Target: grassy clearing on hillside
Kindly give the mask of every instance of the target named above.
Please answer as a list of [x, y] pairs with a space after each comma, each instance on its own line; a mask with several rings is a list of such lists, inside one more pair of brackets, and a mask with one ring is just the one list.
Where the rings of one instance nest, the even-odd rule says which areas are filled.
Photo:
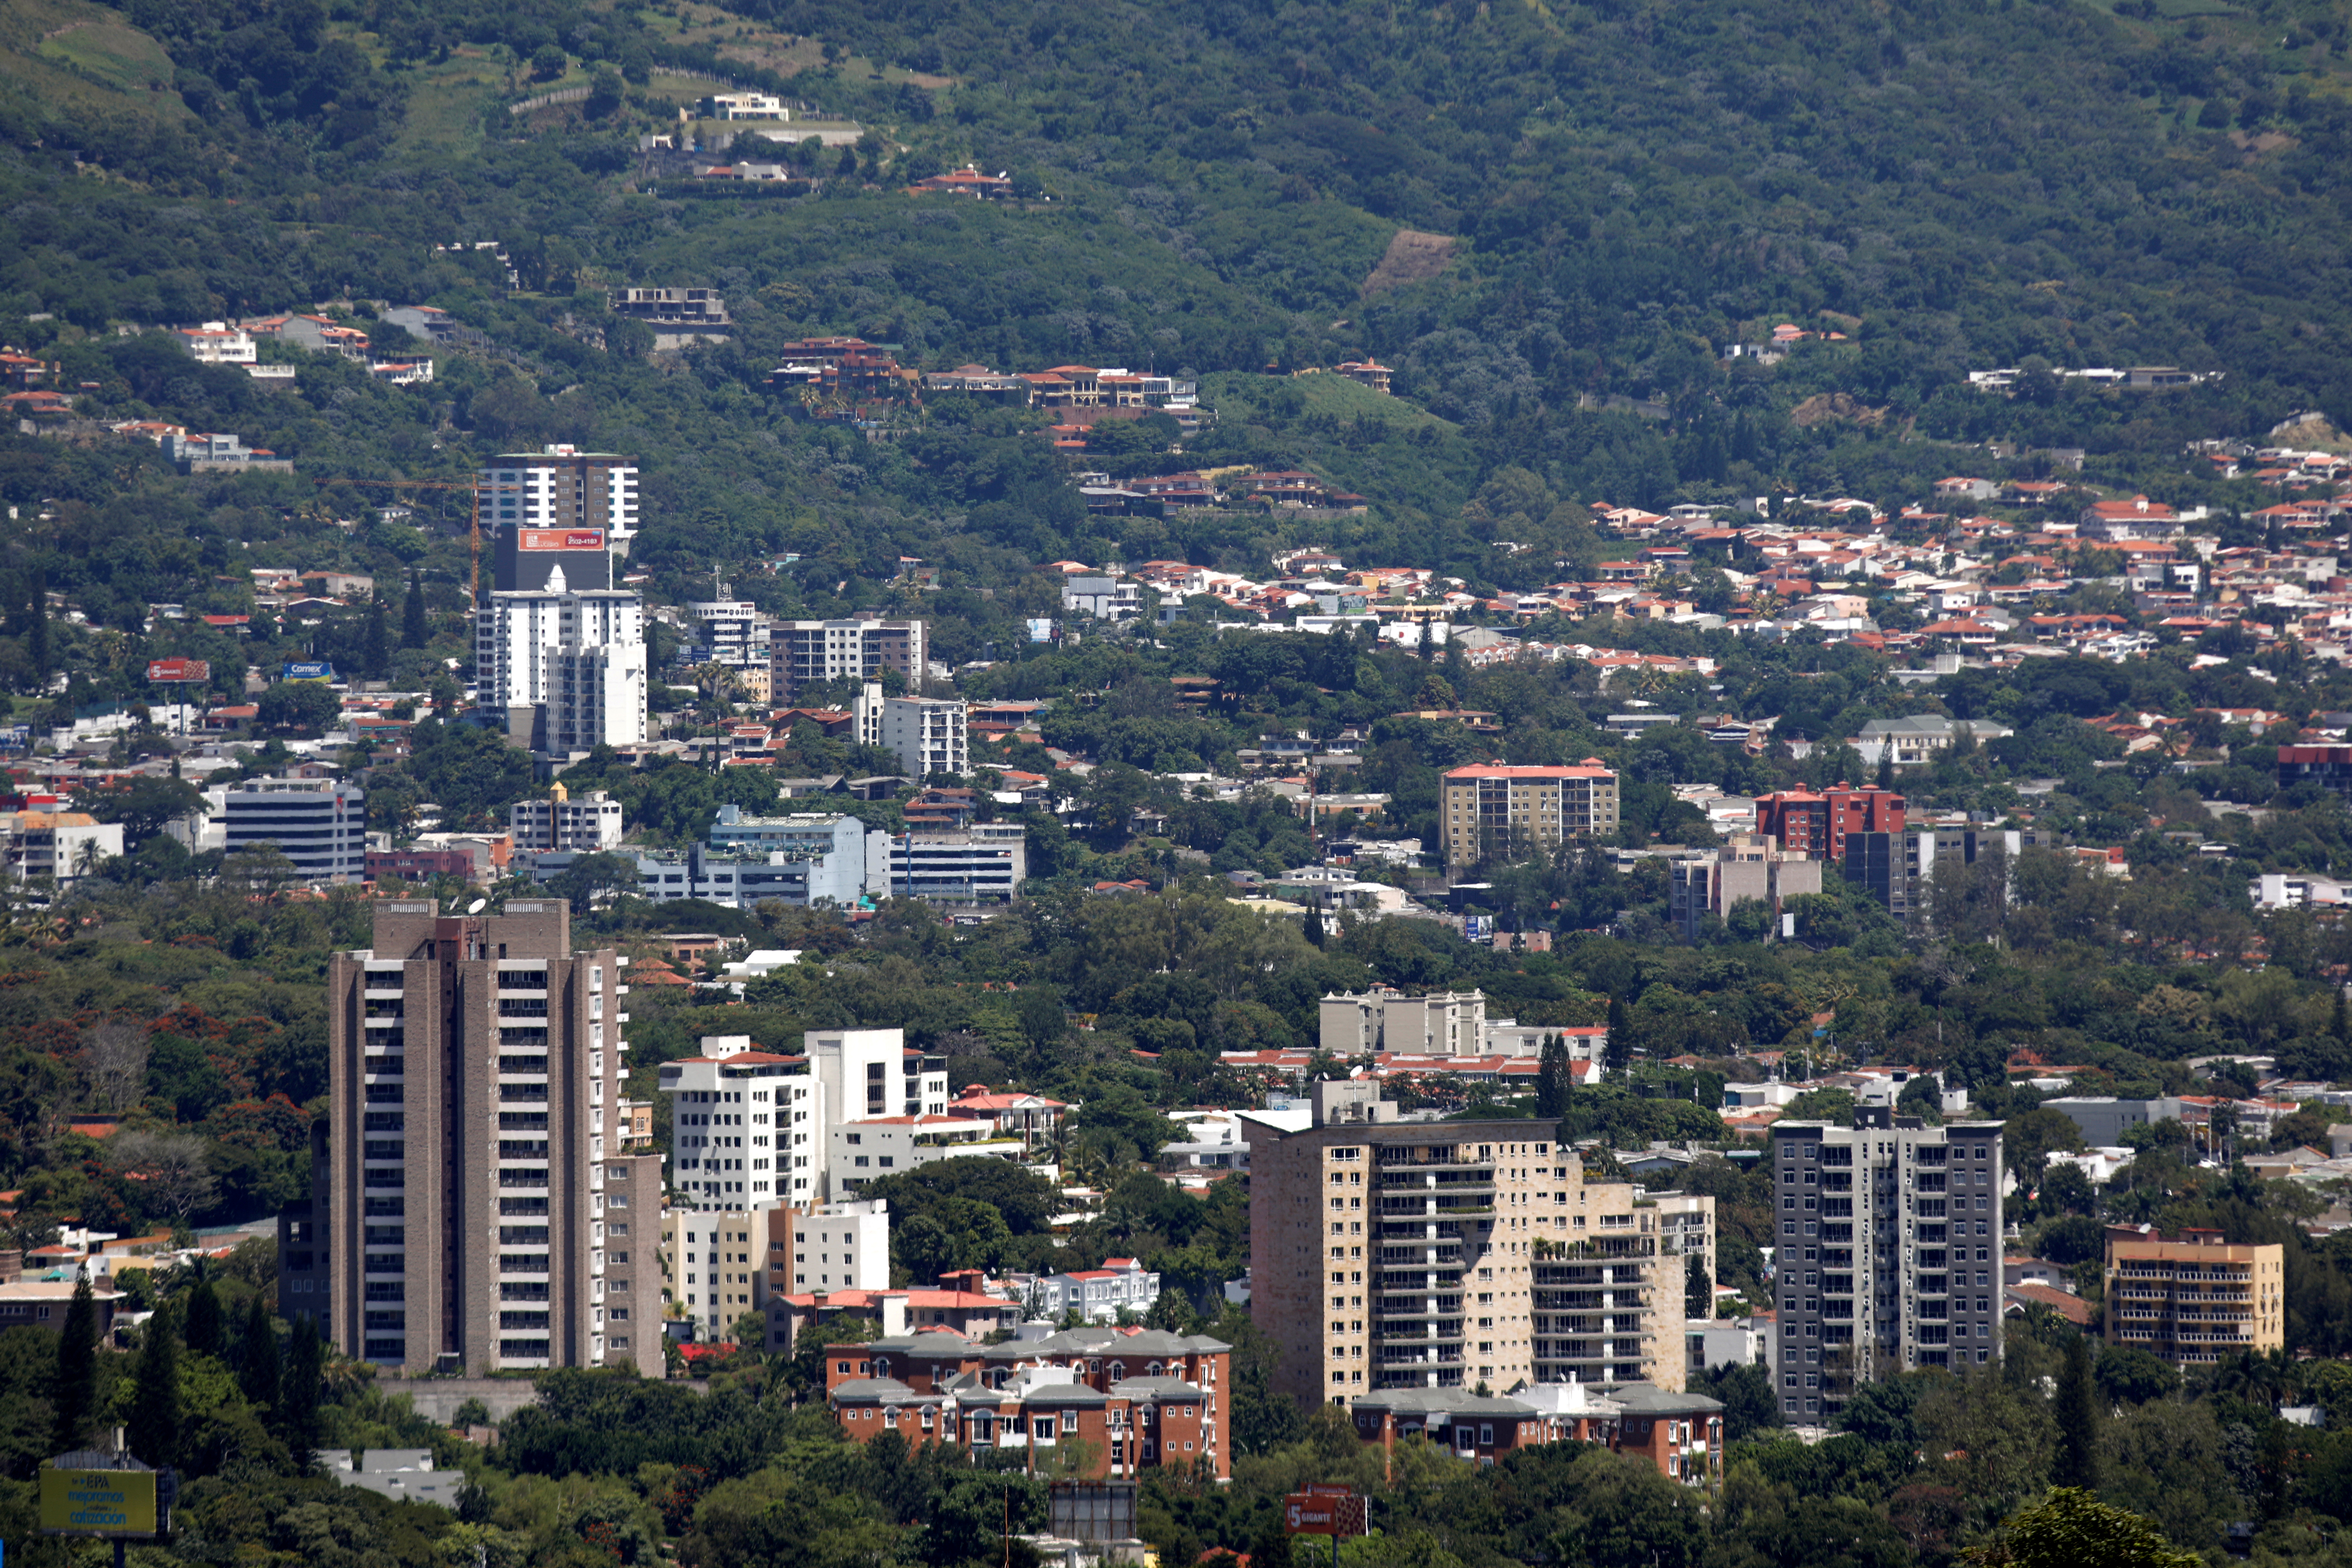
[[175, 68], [167, 53], [152, 37], [124, 24], [120, 13], [79, 0], [14, 0], [0, 8], [0, 83], [47, 102], [67, 102], [153, 114], [170, 120], [185, 119], [187, 111], [177, 93], [171, 90]]
[[1316, 372], [1286, 377], [1237, 373], [1213, 373], [1203, 378], [1203, 399], [1218, 408], [1222, 419], [1241, 412], [1229, 405], [1243, 405], [1252, 411], [1278, 413], [1286, 418], [1321, 415], [1344, 421], [1383, 420], [1397, 428], [1414, 429], [1430, 425], [1450, 434], [1459, 427], [1411, 403], [1334, 374]]

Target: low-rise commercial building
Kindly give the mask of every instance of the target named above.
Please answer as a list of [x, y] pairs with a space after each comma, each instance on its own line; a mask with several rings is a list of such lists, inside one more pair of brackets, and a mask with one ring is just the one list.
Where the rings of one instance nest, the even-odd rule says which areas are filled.
[[550, 798], [518, 801], [509, 806], [509, 828], [515, 848], [531, 851], [604, 852], [619, 846], [624, 833], [623, 808], [606, 791], [591, 791], [574, 801], [560, 781], [551, 787]]
[[272, 848], [291, 862], [298, 879], [312, 885], [358, 882], [365, 877], [366, 829], [364, 790], [342, 781], [264, 779], [251, 781], [222, 792], [219, 807], [225, 822], [225, 847], [229, 855], [259, 848]]

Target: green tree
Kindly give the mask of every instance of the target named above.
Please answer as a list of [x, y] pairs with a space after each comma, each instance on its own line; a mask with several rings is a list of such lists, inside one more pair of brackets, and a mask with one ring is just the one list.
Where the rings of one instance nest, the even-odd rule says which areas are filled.
[[146, 1323], [142, 1346], [134, 1369], [132, 1396], [125, 1425], [125, 1441], [131, 1452], [143, 1462], [158, 1468], [173, 1463], [177, 1456], [183, 1411], [180, 1380], [180, 1341], [174, 1311], [168, 1307], [157, 1310]]
[[409, 574], [404, 610], [401, 647], [409, 649], [423, 649], [429, 642], [429, 627], [425, 600], [417, 569], [412, 568]]
[[2078, 1332], [2071, 1336], [2065, 1347], [2056, 1391], [2055, 1410], [2060, 1445], [2053, 1467], [2053, 1481], [2060, 1487], [2096, 1490], [2099, 1469], [2097, 1410], [2095, 1404], [2093, 1366], [2087, 1336]]
[[222, 1304], [212, 1281], [206, 1279], [199, 1281], [188, 1294], [185, 1309], [185, 1345], [191, 1352], [217, 1358], [223, 1355], [227, 1345]]
[[277, 1413], [277, 1433], [305, 1469], [320, 1443], [320, 1392], [325, 1363], [325, 1346], [310, 1316], [296, 1318], [281, 1384], [284, 1397]]
[[390, 647], [386, 613], [383, 595], [371, 594], [362, 630], [362, 674], [369, 679], [383, 679], [390, 671]]
[[237, 1371], [240, 1389], [247, 1402], [260, 1411], [273, 1410], [278, 1399], [281, 1373], [281, 1354], [273, 1321], [261, 1296], [257, 1293], [250, 1299], [241, 1332]]
[[100, 821], [121, 823], [126, 850], [134, 848], [160, 833], [166, 825], [201, 809], [205, 804], [202, 793], [182, 779], [144, 773], [134, 777], [121, 787], [92, 793], [80, 797], [79, 804]]
[[1567, 1116], [1569, 1110], [1570, 1071], [1564, 1036], [1557, 1031], [1545, 1036], [1540, 1047], [1536, 1092], [1537, 1114], [1539, 1119], [1556, 1121]]
[[2041, 1504], [2012, 1516], [1993, 1541], [1963, 1552], [1963, 1560], [1978, 1568], [2201, 1568], [2202, 1557], [2178, 1548], [2139, 1515], [2102, 1503], [2085, 1489], [2053, 1488]]
[[1630, 1066], [1633, 1045], [1626, 1006], [1622, 996], [1612, 994], [1610, 1000], [1606, 1020], [1606, 1040], [1604, 1064], [1610, 1071], [1622, 1072]]
[[27, 639], [27, 658], [37, 677], [45, 683], [52, 667], [51, 634], [47, 593], [47, 572], [37, 568], [32, 574]]
[[53, 1396], [56, 1448], [61, 1453], [80, 1448], [97, 1403], [97, 1314], [90, 1282], [86, 1273], [80, 1277], [68, 1304], [58, 1348], [58, 1364]]
[[339, 696], [323, 682], [315, 680], [286, 680], [272, 685], [260, 694], [257, 703], [257, 721], [264, 727], [316, 734], [336, 722], [342, 712]]

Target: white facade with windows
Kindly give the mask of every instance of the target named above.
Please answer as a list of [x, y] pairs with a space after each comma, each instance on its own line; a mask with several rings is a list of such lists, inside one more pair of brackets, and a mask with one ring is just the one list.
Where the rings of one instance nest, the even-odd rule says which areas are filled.
[[791, 1270], [793, 1294], [849, 1289], [878, 1291], [889, 1289], [888, 1232], [890, 1224], [887, 1199], [829, 1203], [793, 1215]]
[[869, 890], [883, 897], [911, 897], [942, 902], [970, 904], [1010, 901], [1025, 878], [1025, 828], [1019, 823], [975, 824], [965, 829], [914, 831], [888, 838], [887, 862], [878, 865], [869, 858]]
[[895, 698], [883, 702], [879, 742], [898, 755], [902, 771], [918, 779], [938, 773], [963, 774], [969, 770], [968, 704], [957, 700]]
[[1055, 1319], [1075, 1309], [1087, 1322], [1113, 1322], [1123, 1310], [1139, 1315], [1157, 1302], [1162, 1289], [1160, 1274], [1144, 1269], [1136, 1258], [1108, 1258], [1103, 1268], [1040, 1277], [1032, 1284], [1028, 1304], [1036, 1314]]
[[666, 1064], [659, 1069], [659, 1089], [671, 1097], [672, 1148], [670, 1169], [673, 1205], [681, 1209], [749, 1210], [781, 1201], [803, 1205], [822, 1196], [824, 1103], [808, 1058], [755, 1050], [749, 1037], [704, 1037], [701, 1055]]
[[[948, 1100], [946, 1060], [908, 1051], [900, 1029], [811, 1031], [797, 1056], [755, 1049], [750, 1037], [705, 1037], [698, 1055], [662, 1066], [658, 1088], [672, 1098], [672, 1189], [676, 1204], [701, 1207], [751, 1208], [779, 1200], [799, 1209], [840, 1195], [830, 1177], [834, 1154], [845, 1145], [827, 1131], [850, 1120], [942, 1111]], [[883, 1169], [871, 1162], [880, 1145], [865, 1151], [869, 1176]]]
[[694, 662], [714, 662], [732, 669], [764, 668], [770, 661], [769, 623], [752, 602], [716, 600], [690, 602], [685, 606], [688, 615], [701, 626], [702, 636], [695, 647]]
[[568, 591], [559, 570], [546, 591], [493, 593], [477, 616], [478, 700], [482, 707], [513, 713], [543, 709], [543, 723], [533, 724], [533, 735], [551, 750], [589, 750], [599, 744], [631, 745], [647, 739], [647, 668], [642, 598], [634, 593], [608, 590]]
[[604, 529], [607, 550], [625, 558], [637, 531], [639, 514], [639, 471], [634, 458], [610, 454], [584, 452], [571, 445], [549, 445], [537, 453], [501, 454], [479, 470], [478, 500], [485, 533], [502, 524], [509, 528]]
[[272, 847], [292, 862], [300, 879], [310, 884], [352, 883], [365, 879], [366, 826], [363, 789], [341, 781], [279, 780], [255, 780], [223, 792], [221, 815], [225, 823], [225, 847], [227, 853]]
[[834, 1125], [828, 1135], [831, 1188], [835, 1196], [852, 1196], [869, 1182], [944, 1159], [976, 1156], [1024, 1160], [1029, 1151], [1024, 1140], [1001, 1135], [992, 1119], [948, 1114], [875, 1117]]
[[591, 792], [575, 801], [560, 783], [550, 799], [519, 801], [509, 806], [509, 827], [516, 849], [591, 853], [608, 850], [620, 844], [624, 832], [623, 807], [604, 791]]

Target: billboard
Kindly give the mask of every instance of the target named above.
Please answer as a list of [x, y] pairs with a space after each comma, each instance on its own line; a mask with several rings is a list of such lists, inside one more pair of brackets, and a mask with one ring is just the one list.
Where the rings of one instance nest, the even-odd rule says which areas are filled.
[[325, 661], [289, 661], [282, 666], [282, 679], [289, 680], [332, 680], [334, 677], [331, 663]]
[[45, 1466], [39, 1471], [38, 1503], [39, 1529], [46, 1533], [115, 1536], [153, 1536], [158, 1531], [157, 1474], [154, 1470], [67, 1469]]
[[601, 550], [604, 548], [604, 531], [594, 529], [520, 529], [517, 534], [517, 549], [525, 552], [560, 552]]
[[1307, 1491], [1287, 1494], [1285, 1509], [1285, 1527], [1289, 1532], [1341, 1536], [1366, 1534], [1367, 1521], [1365, 1499], [1342, 1493], [1335, 1495], [1335, 1489], [1318, 1487]]
[[209, 662], [205, 660], [176, 657], [151, 660], [147, 665], [147, 681], [160, 683], [205, 683], [210, 680]]
[[1054, 623], [1051, 619], [1038, 618], [1029, 618], [1024, 621], [1028, 640], [1033, 643], [1046, 643], [1052, 641]]

